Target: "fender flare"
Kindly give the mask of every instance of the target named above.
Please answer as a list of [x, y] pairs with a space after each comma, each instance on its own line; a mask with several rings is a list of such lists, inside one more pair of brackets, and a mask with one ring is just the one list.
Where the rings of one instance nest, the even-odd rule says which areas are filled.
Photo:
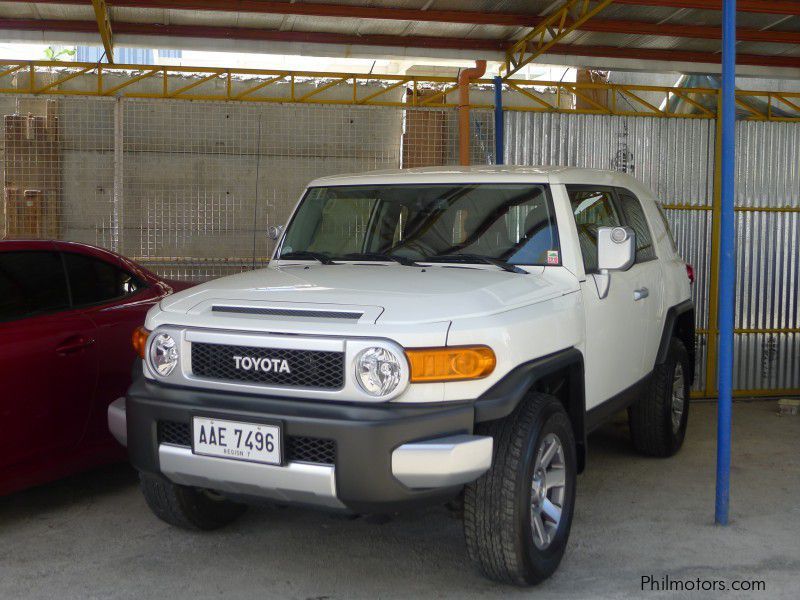
[[686, 348], [690, 356], [690, 381], [694, 381], [694, 360], [695, 356], [694, 339], [694, 311], [695, 309], [693, 301], [689, 299], [671, 307], [667, 311], [657, 354], [654, 366], [666, 362], [670, 345], [670, 341], [675, 335], [678, 317], [691, 312], [691, 347]]
[[585, 465], [586, 451], [584, 364], [583, 354], [577, 348], [571, 347], [517, 366], [482, 395], [474, 402], [475, 422], [479, 423], [503, 418], [511, 414], [525, 396], [537, 383], [558, 372], [568, 368], [569, 376], [568, 382], [569, 392], [565, 407], [573, 426], [578, 454], [578, 471], [582, 472]]

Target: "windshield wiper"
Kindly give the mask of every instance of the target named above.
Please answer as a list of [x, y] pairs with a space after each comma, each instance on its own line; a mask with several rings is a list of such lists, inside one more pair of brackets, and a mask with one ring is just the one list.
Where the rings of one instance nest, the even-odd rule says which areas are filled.
[[448, 255], [440, 255], [431, 257], [427, 257], [421, 262], [436, 262], [469, 263], [477, 263], [490, 264], [498, 267], [505, 271], [514, 273], [525, 274], [528, 272], [501, 259], [499, 259], [477, 254], [450, 254]]
[[413, 260], [409, 258], [391, 254], [371, 252], [366, 252], [364, 253], [349, 253], [340, 258], [340, 260], [353, 260], [376, 261], [393, 261], [405, 266], [421, 266]]
[[337, 264], [327, 255], [322, 253], [307, 251], [295, 251], [283, 254], [278, 258], [282, 260], [286, 259], [289, 260], [295, 259], [299, 260], [310, 259], [319, 261], [322, 265], [330, 265]]

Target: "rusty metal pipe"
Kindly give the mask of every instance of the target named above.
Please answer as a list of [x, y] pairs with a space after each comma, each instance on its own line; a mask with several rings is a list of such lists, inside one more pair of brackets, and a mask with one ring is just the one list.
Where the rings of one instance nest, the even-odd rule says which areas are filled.
[[474, 68], [465, 69], [461, 71], [458, 78], [459, 96], [458, 112], [459, 120], [459, 163], [463, 166], [470, 166], [470, 126], [469, 111], [470, 99], [469, 84], [471, 79], [477, 79], [483, 76], [486, 70], [486, 60], [477, 60]]

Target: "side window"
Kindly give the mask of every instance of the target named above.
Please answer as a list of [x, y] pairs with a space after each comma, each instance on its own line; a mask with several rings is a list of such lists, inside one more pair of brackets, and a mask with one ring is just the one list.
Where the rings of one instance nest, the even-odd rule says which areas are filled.
[[636, 251], [636, 255], [635, 259], [636, 263], [645, 262], [656, 258], [652, 237], [647, 221], [640, 202], [636, 196], [628, 190], [622, 189], [618, 189], [618, 196], [626, 225], [630, 226], [635, 231]]
[[585, 271], [590, 274], [598, 270], [597, 232], [600, 227], [612, 227], [621, 225], [621, 221], [614, 206], [611, 189], [593, 189], [581, 186], [566, 186], [577, 227], [580, 246], [584, 262]]
[[550, 265], [556, 265], [560, 264], [558, 231], [555, 217], [548, 197], [543, 188], [539, 188], [525, 202], [518, 205], [506, 215], [507, 234], [514, 244], [513, 253], [506, 259], [513, 264]]
[[0, 321], [9, 321], [70, 308], [66, 279], [60, 255], [56, 252], [36, 251], [0, 252]]
[[666, 216], [663, 206], [657, 202], [656, 205], [658, 209], [659, 214], [662, 221], [667, 234], [667, 237], [674, 253], [678, 255], [678, 250], [671, 227]]
[[141, 288], [141, 283], [127, 272], [99, 259], [75, 253], [64, 253], [65, 260], [74, 306], [80, 306], [100, 303], [129, 295]]

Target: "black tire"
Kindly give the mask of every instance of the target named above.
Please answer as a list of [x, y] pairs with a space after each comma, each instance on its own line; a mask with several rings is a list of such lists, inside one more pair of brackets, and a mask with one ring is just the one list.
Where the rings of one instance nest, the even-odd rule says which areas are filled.
[[[531, 393], [508, 418], [480, 425], [477, 432], [494, 437], [494, 457], [490, 470], [476, 481], [466, 486], [464, 498], [464, 527], [468, 554], [481, 572], [490, 579], [522, 586], [539, 583], [555, 572], [563, 556], [569, 536], [574, 506], [576, 479], [576, 453], [574, 436], [570, 420], [558, 399], [541, 393]], [[537, 455], [543, 444], [552, 439], [552, 433], [561, 444], [564, 483], [560, 521], [554, 529], [549, 545], [540, 549], [534, 542], [532, 511], [532, 483]]]
[[[628, 410], [631, 440], [637, 451], [648, 456], [667, 457], [674, 455], [682, 446], [685, 436], [689, 411], [689, 385], [688, 376], [690, 369], [688, 353], [680, 340], [672, 338], [667, 359], [663, 364], [656, 365], [653, 374], [648, 394], [632, 405]], [[682, 379], [683, 401], [680, 417], [673, 424], [673, 385], [679, 367]]]
[[211, 492], [190, 487], [177, 485], [159, 477], [140, 472], [140, 487], [148, 505], [156, 516], [170, 525], [191, 530], [212, 530], [225, 526], [237, 519], [246, 509], [245, 505], [233, 502]]

